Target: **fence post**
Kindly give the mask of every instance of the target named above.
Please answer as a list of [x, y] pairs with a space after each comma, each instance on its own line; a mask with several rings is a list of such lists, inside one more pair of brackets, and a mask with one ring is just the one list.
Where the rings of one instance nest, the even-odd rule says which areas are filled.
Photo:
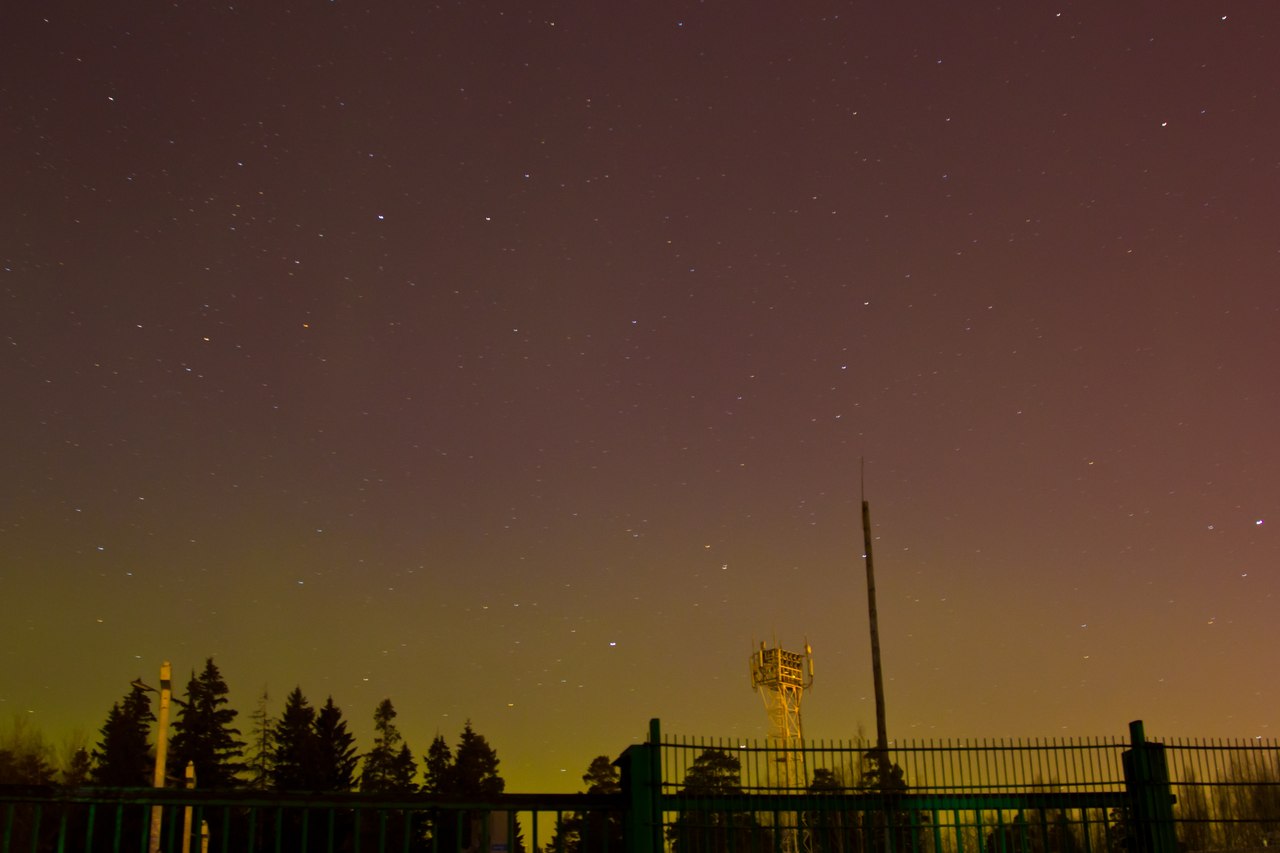
[[1131, 748], [1123, 753], [1122, 760], [1129, 800], [1135, 853], [1177, 853], [1177, 841], [1174, 822], [1173, 805], [1175, 800], [1170, 783], [1164, 744], [1146, 742], [1143, 724], [1141, 720], [1130, 722]]
[[660, 746], [660, 725], [658, 719], [651, 719], [648, 743], [629, 746], [614, 763], [620, 770], [622, 792], [626, 803], [623, 826], [626, 853], [663, 853], [660, 803], [661, 791]]

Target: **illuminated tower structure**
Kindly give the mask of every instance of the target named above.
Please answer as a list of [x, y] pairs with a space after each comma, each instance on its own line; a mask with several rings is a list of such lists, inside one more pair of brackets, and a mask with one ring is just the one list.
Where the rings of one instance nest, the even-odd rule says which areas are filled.
[[804, 690], [812, 685], [813, 677], [812, 648], [806, 643], [803, 653], [786, 651], [779, 647], [769, 648], [762, 642], [760, 647], [751, 657], [751, 685], [761, 694], [770, 722], [768, 740], [775, 753], [778, 771], [772, 782], [779, 788], [790, 790], [804, 787], [801, 712], [801, 702]]
[[[778, 647], [768, 649], [763, 642], [750, 659], [752, 687], [761, 694], [770, 722], [768, 739], [772, 761], [767, 764], [774, 769], [770, 785], [787, 793], [797, 793], [806, 786], [801, 719], [801, 702], [805, 688], [811, 686], [813, 678], [812, 650], [806, 641], [804, 653], [789, 652]], [[782, 853], [800, 853], [799, 814], [774, 814], [775, 828]]]

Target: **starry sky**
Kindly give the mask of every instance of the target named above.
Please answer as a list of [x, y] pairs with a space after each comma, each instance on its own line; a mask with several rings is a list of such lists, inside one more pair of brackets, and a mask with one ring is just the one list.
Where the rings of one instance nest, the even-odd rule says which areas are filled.
[[1280, 381], [1280, 8], [1270, 2], [877, 3], [845, 0], [533, 0], [52, 3], [0, 10], [0, 502], [0, 716], [25, 715], [51, 739], [95, 731], [131, 682], [172, 659], [179, 684], [213, 655], [243, 717], [267, 688], [275, 711], [295, 684], [316, 704], [331, 694], [367, 744], [376, 702], [390, 696], [414, 752], [471, 722], [497, 748], [510, 791], [574, 791], [589, 760], [642, 739], [651, 716], [675, 734], [762, 738], [768, 719], [748, 680], [748, 655], [761, 640], [815, 650], [816, 680], [803, 705], [808, 736], [839, 739], [875, 730], [859, 508], [860, 461], [871, 506], [890, 737], [1121, 735], [1139, 717], [1153, 736], [1279, 736], [1280, 571]]

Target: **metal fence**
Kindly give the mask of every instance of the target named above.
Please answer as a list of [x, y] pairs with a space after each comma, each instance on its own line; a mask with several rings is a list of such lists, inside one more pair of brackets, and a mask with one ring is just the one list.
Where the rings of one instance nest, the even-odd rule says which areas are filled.
[[863, 741], [786, 743], [664, 736], [656, 719], [645, 743], [631, 746], [618, 759], [624, 791], [617, 795], [513, 794], [467, 802], [423, 795], [305, 794], [137, 789], [0, 788], [0, 852], [142, 853], [150, 848], [153, 809], [160, 814], [158, 849], [170, 853], [209, 851], [467, 853], [1194, 853], [1280, 850], [1280, 746], [1274, 741], [1145, 740], [1140, 723], [1132, 726], [1130, 740], [1088, 739], [893, 742], [883, 755]]
[[798, 746], [776, 743], [659, 736], [663, 801], [661, 822], [665, 845], [675, 853], [725, 853], [734, 849], [804, 853], [971, 853], [1089, 853], [1134, 847], [1125, 828], [1117, 826], [1128, 799], [1122, 756], [1130, 744], [1119, 740], [943, 741], [895, 742], [883, 756], [867, 742], [808, 742]]
[[[1126, 786], [1121, 757], [1130, 742], [1110, 738], [1076, 739], [894, 741], [888, 751], [889, 763], [898, 767], [906, 784], [916, 793], [983, 792], [1017, 793], [1079, 791], [1123, 791]], [[732, 756], [740, 766], [738, 785], [746, 792], [790, 792], [811, 790], [815, 784], [859, 791], [875, 787], [878, 770], [874, 745], [864, 741], [807, 741], [797, 748], [768, 742], [661, 735], [663, 790], [674, 791], [683, 786], [695, 760], [709, 750]], [[787, 780], [783, 767], [800, 766], [800, 776]]]
[[1171, 789], [1177, 801], [1175, 811], [1181, 845], [1187, 852], [1226, 850], [1280, 850], [1280, 741], [1259, 739], [1241, 740], [1166, 739], [1164, 743], [1168, 760]]
[[1141, 723], [1134, 723], [1128, 740], [1109, 738], [952, 741], [948, 740], [894, 741], [883, 756], [868, 741], [784, 743], [666, 736], [653, 725], [649, 736], [660, 752], [660, 816], [663, 844], [674, 853], [723, 853], [734, 849], [807, 853], [1143, 853], [1198, 853], [1202, 851], [1280, 851], [1280, 748], [1276, 741], [1146, 740]]
[[[0, 786], [0, 853], [59, 853], [78, 850], [87, 853], [144, 853], [152, 849], [172, 853], [188, 851], [286, 853], [338, 853], [343, 850], [370, 853], [523, 853], [580, 850], [621, 853], [622, 797], [578, 794], [509, 794], [473, 801], [417, 795], [324, 794], [142, 789], [71, 789]], [[151, 829], [156, 808], [160, 817], [154, 843]]]

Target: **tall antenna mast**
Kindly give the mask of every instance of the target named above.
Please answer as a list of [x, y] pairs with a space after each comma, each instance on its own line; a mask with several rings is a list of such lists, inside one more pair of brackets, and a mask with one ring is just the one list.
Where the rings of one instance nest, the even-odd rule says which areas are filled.
[[876, 600], [869, 503], [865, 498], [865, 459], [860, 459], [861, 514], [864, 539], [864, 553], [866, 576], [873, 677], [876, 713], [876, 755], [881, 785], [888, 779], [888, 746], [885, 704]]

